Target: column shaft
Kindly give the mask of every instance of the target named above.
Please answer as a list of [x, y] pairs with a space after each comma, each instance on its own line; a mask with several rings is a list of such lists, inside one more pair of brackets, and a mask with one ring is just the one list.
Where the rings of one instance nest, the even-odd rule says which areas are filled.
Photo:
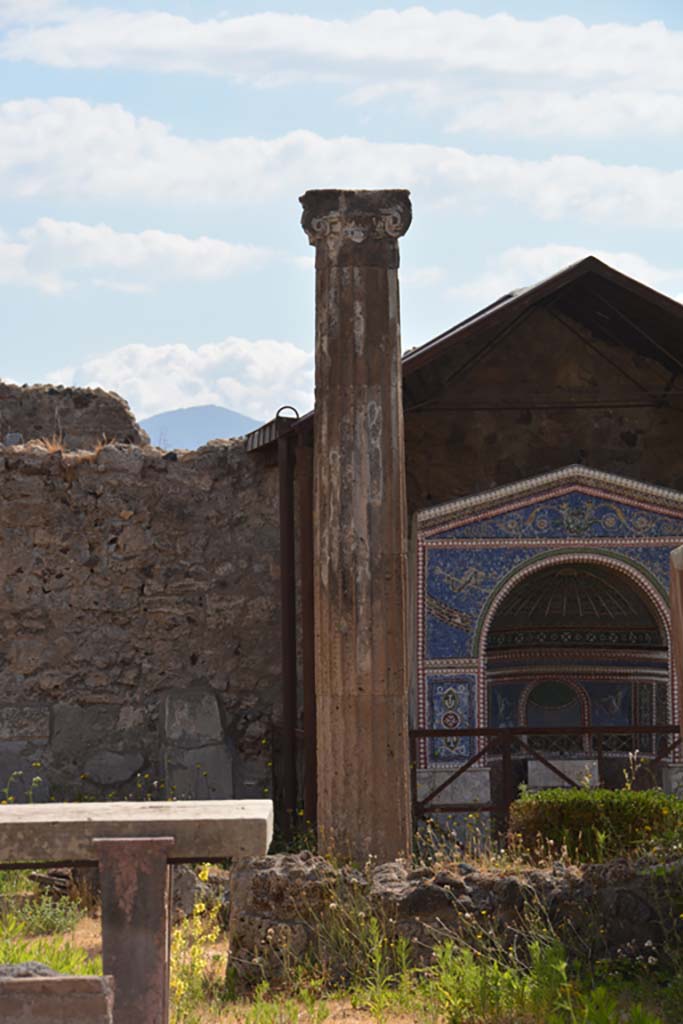
[[[683, 735], [683, 717], [682, 713], [683, 703], [683, 546], [672, 551], [670, 558], [670, 600], [672, 657], [678, 690], [678, 704], [679, 726]], [[683, 752], [680, 748], [674, 756], [678, 759], [682, 758]]]
[[397, 238], [411, 222], [407, 192], [372, 193], [316, 192], [304, 196], [304, 225], [316, 250], [316, 391], [314, 459], [315, 645], [318, 775], [318, 829], [322, 848], [363, 861], [370, 854], [383, 861], [409, 852], [410, 828], [406, 631], [406, 523], [405, 468], [401, 384]]

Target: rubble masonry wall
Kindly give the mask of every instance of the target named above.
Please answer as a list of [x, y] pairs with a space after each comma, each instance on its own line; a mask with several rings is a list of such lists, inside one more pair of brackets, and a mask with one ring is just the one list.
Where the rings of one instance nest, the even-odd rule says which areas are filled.
[[279, 651], [277, 475], [238, 441], [212, 443], [195, 452], [177, 453], [113, 443], [91, 451], [49, 451], [38, 443], [0, 449], [0, 790], [14, 771], [25, 772], [11, 783], [17, 799], [35, 775], [39, 797], [103, 796], [141, 786], [151, 790], [164, 777], [179, 795], [261, 796], [270, 776], [266, 738], [279, 702]]

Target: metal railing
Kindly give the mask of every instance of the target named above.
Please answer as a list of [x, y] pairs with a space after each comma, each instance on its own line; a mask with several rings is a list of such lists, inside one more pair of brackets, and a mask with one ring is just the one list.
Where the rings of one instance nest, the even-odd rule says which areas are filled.
[[[645, 766], [650, 771], [663, 762], [678, 748], [682, 739], [679, 725], [672, 724], [653, 726], [580, 726], [553, 728], [520, 726], [502, 729], [490, 728], [448, 729], [415, 729], [410, 731], [411, 786], [414, 821], [436, 813], [491, 812], [502, 830], [507, 826], [510, 805], [516, 799], [518, 787], [514, 767], [520, 756], [539, 761], [566, 786], [578, 788], [581, 784], [561, 770], [557, 762], [548, 759], [554, 754], [596, 758], [598, 773], [598, 786], [605, 784], [605, 756], [639, 752], [639, 760], [634, 767], [634, 783]], [[479, 750], [461, 764], [455, 765], [448, 776], [425, 795], [418, 797], [418, 766], [420, 745], [428, 739], [474, 738], [479, 738]], [[497, 797], [489, 802], [435, 803], [436, 798], [484, 758], [499, 765], [500, 775]], [[642, 750], [643, 738], [651, 738], [652, 749], [649, 753]], [[560, 750], [552, 749], [555, 739]]]

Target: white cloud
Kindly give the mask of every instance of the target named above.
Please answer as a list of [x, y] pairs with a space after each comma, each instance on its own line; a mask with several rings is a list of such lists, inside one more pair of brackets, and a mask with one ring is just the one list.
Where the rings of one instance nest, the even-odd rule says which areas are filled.
[[142, 344], [127, 345], [88, 360], [79, 365], [54, 370], [47, 376], [51, 382], [82, 386], [98, 386], [115, 391], [127, 399], [139, 419], [170, 409], [206, 404], [220, 404], [257, 419], [270, 419], [283, 404], [292, 404], [302, 412], [311, 408], [313, 399], [313, 353], [304, 351], [292, 343], [269, 339], [253, 340], [229, 337], [222, 341], [193, 348], [181, 343], [153, 346]]
[[0, 284], [16, 284], [34, 287], [48, 293], [56, 294], [84, 279], [97, 286], [124, 292], [141, 292], [164, 280], [214, 280], [227, 277], [241, 270], [259, 268], [276, 255], [273, 251], [255, 246], [235, 244], [204, 236], [196, 238], [150, 229], [139, 232], [120, 232], [105, 224], [90, 225], [41, 217], [34, 225], [19, 231], [13, 239], [0, 235]]
[[0, 27], [15, 25], [28, 26], [30, 31], [32, 27], [52, 23], [59, 24], [78, 16], [78, 10], [73, 7], [58, 0], [0, 0]]
[[419, 288], [436, 286], [442, 283], [446, 277], [444, 268], [434, 266], [414, 267], [408, 266], [401, 269], [400, 276], [401, 284]]
[[63, 290], [63, 284], [58, 274], [47, 272], [38, 272], [29, 270], [27, 263], [27, 246], [23, 243], [12, 239], [5, 233], [0, 230], [0, 285], [26, 286], [37, 288], [47, 293], [55, 294]]
[[375, 67], [448, 71], [481, 71], [498, 74], [561, 76], [579, 81], [606, 75], [630, 79], [635, 75], [680, 87], [680, 68], [683, 61], [683, 34], [656, 20], [638, 25], [611, 23], [588, 26], [575, 17], [561, 16], [531, 21], [504, 14], [485, 17], [455, 9], [439, 13], [417, 6], [402, 10], [378, 10], [353, 19], [326, 19], [294, 14], [263, 13], [240, 17], [221, 17], [198, 21], [156, 10], [134, 12], [103, 8], [65, 11], [61, 24], [18, 28], [8, 34], [1, 51], [6, 58], [37, 61], [61, 67], [131, 67], [170, 71], [184, 70], [235, 76], [258, 76], [275, 72], [337, 72], [343, 76]]
[[570, 15], [528, 21], [504, 13], [486, 17], [455, 9], [438, 13], [418, 6], [403, 10], [376, 10], [358, 18], [336, 19], [273, 13], [196, 20], [156, 10], [134, 12], [102, 7], [91, 9], [61, 6], [56, 0], [6, 0], [5, 23], [15, 25], [0, 42], [0, 58], [37, 62], [61, 68], [132, 68], [171, 73], [190, 72], [230, 78], [260, 86], [278, 87], [289, 81], [337, 81], [354, 103], [401, 102], [407, 93], [419, 107], [443, 108], [454, 131], [510, 131], [519, 136], [574, 134], [578, 136], [681, 132], [683, 33], [654, 20], [638, 25], [607, 23], [588, 26]]
[[449, 105], [454, 113], [447, 127], [451, 132], [475, 132], [513, 137], [530, 137], [553, 136], [563, 138], [590, 138], [601, 139], [649, 134], [680, 136], [683, 129], [683, 92], [616, 89], [599, 89], [576, 93], [539, 88], [532, 90], [482, 90], [480, 94], [460, 95], [454, 104], [445, 97], [439, 101], [441, 106]]
[[0, 106], [0, 188], [8, 197], [67, 196], [81, 199], [214, 202], [233, 204], [294, 196], [309, 187], [411, 187], [431, 202], [512, 201], [530, 207], [543, 217], [581, 216], [590, 220], [618, 219], [622, 223], [673, 226], [683, 224], [683, 171], [662, 171], [648, 166], [607, 164], [579, 156], [555, 156], [540, 161], [468, 152], [459, 148], [424, 144], [376, 143], [356, 138], [324, 138], [310, 131], [295, 131], [273, 139], [239, 138], [196, 140], [175, 135], [161, 122], [135, 116], [118, 105], [92, 105], [80, 99], [10, 101]]
[[678, 268], [664, 268], [652, 264], [636, 253], [590, 250], [570, 245], [549, 244], [536, 247], [512, 247], [499, 254], [488, 271], [465, 283], [450, 289], [451, 294], [472, 302], [474, 307], [487, 304], [510, 292], [536, 283], [589, 255], [593, 255], [614, 268], [654, 288], [680, 300], [679, 292], [683, 287], [683, 266]]

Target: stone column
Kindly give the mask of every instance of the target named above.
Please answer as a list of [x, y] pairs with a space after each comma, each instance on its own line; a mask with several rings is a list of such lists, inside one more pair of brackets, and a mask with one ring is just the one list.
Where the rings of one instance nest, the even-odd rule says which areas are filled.
[[407, 190], [367, 191], [319, 190], [304, 194], [302, 225], [316, 251], [316, 385], [314, 461], [315, 671], [317, 705], [318, 830], [321, 849], [364, 861], [370, 854], [382, 861], [408, 853], [411, 844], [406, 637], [406, 558], [407, 542], [398, 277], [398, 241], [412, 221]]
[[[683, 546], [673, 550], [670, 556], [670, 600], [672, 657], [677, 685], [679, 722], [682, 722], [681, 715], [683, 696]], [[683, 753], [683, 748], [679, 747], [674, 755], [679, 763], [665, 763], [663, 769], [663, 787], [665, 791], [683, 798], [683, 764], [679, 761]], [[667, 737], [667, 743], [674, 740], [675, 736]]]
[[[672, 636], [672, 654], [674, 665], [678, 676], [679, 688], [683, 683], [683, 546], [672, 551], [670, 557], [670, 601]], [[681, 694], [679, 689], [679, 707]]]

